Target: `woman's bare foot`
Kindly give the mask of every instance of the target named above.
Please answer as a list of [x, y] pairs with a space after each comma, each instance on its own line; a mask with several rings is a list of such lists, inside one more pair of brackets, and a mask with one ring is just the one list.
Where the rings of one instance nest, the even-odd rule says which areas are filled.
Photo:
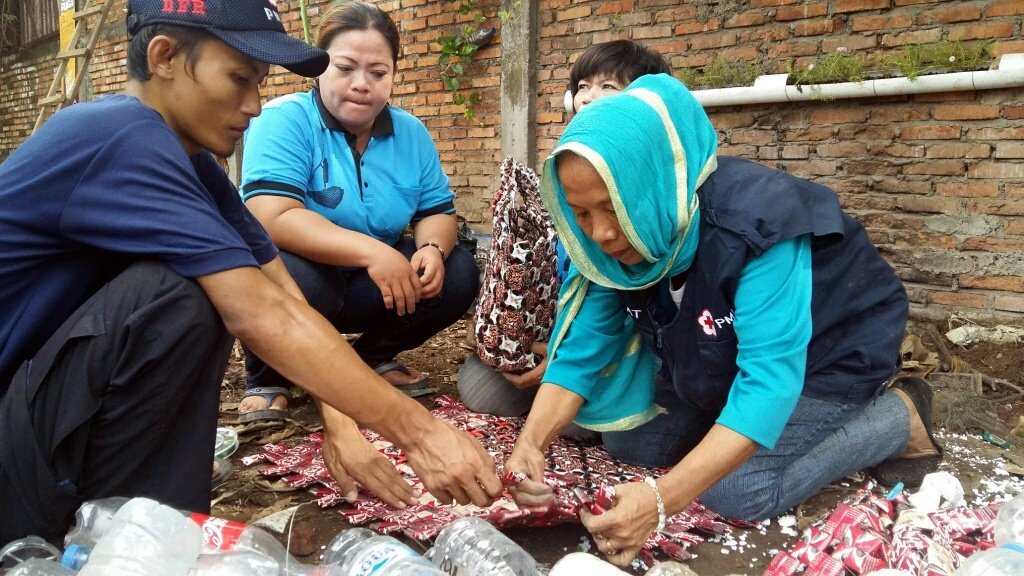
[[914, 458], [939, 454], [939, 450], [931, 440], [923, 421], [915, 405], [907, 393], [897, 388], [891, 388], [890, 391], [898, 396], [907, 406], [910, 431], [906, 449], [900, 458]]
[[269, 406], [264, 396], [256, 395], [243, 398], [239, 404], [238, 411], [241, 414], [267, 409], [273, 409], [286, 410], [288, 406], [288, 400], [285, 395], [281, 394], [275, 396]]

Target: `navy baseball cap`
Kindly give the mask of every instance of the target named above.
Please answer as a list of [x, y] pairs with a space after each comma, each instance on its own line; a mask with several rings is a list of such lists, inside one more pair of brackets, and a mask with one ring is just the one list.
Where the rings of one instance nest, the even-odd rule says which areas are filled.
[[261, 62], [280, 65], [297, 74], [308, 77], [320, 76], [329, 64], [329, 57], [326, 52], [289, 36], [285, 30], [274, 0], [128, 0], [127, 25], [129, 35], [134, 35], [145, 26], [160, 24], [203, 29], [240, 52]]

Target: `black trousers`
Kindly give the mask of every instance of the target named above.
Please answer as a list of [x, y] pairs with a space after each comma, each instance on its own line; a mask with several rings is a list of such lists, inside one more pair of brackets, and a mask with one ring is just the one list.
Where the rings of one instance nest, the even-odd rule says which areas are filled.
[[53, 540], [65, 533], [82, 501], [112, 496], [146, 496], [180, 509], [208, 512], [212, 464], [221, 383], [232, 341], [211, 303], [195, 281], [182, 278], [164, 264], [141, 261], [127, 268], [79, 307], [33, 357], [21, 366], [0, 401], [0, 544], [32, 533]]

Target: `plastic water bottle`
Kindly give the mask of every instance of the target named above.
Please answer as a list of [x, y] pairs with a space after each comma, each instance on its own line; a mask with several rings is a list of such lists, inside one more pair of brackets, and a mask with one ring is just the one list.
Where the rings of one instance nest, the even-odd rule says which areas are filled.
[[533, 557], [510, 539], [484, 520], [473, 517], [464, 517], [453, 522], [442, 530], [437, 537], [434, 546], [428, 554], [434, 564], [447, 574], [462, 576], [539, 576], [540, 572]]
[[994, 538], [997, 545], [1013, 543], [1024, 545], [1024, 494], [1019, 494], [1008, 502], [1000, 509], [994, 522]]
[[6, 576], [75, 576], [76, 572], [63, 566], [54, 560], [34, 558], [18, 564], [12, 569], [6, 572]]
[[697, 576], [696, 572], [684, 564], [671, 561], [663, 561], [656, 565], [646, 572], [646, 576]]
[[378, 534], [366, 528], [352, 528], [339, 533], [326, 548], [321, 566], [322, 572], [328, 576], [431, 576], [443, 573], [436, 570], [431, 563], [403, 543], [392, 537]]
[[956, 572], [955, 576], [1018, 576], [1024, 573], [1024, 546], [1014, 543], [1010, 543], [973, 554], [960, 567]]
[[176, 510], [145, 498], [135, 498], [124, 504], [114, 516], [108, 529], [98, 540], [87, 562], [80, 572], [80, 576], [181, 576], [187, 574], [199, 555], [202, 545], [202, 534], [198, 526]]
[[628, 573], [605, 561], [592, 554], [581, 552], [575, 552], [567, 555], [554, 564], [548, 576], [576, 576], [583, 574], [590, 576], [628, 576]]
[[247, 551], [241, 551], [218, 554], [201, 554], [198, 558], [195, 565], [189, 573], [189, 576], [278, 576], [282, 573], [281, 567], [277, 561], [265, 555]]
[[10, 542], [0, 548], [0, 574], [9, 569], [33, 559], [44, 560], [59, 560], [61, 553], [57, 548], [39, 536], [29, 536]]

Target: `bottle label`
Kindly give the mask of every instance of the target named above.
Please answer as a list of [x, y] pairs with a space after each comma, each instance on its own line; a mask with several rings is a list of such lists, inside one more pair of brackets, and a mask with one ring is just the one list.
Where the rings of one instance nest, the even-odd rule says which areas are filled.
[[415, 556], [414, 552], [409, 548], [401, 543], [383, 542], [369, 548], [355, 557], [352, 564], [354, 571], [350, 572], [351, 576], [370, 576], [395, 559]]
[[470, 573], [466, 568], [456, 563], [447, 553], [442, 559], [439, 566], [438, 565], [439, 570], [450, 576], [466, 576]]
[[193, 513], [189, 518], [199, 526], [202, 532], [204, 549], [224, 552], [233, 550], [238, 542], [243, 532], [247, 528], [246, 524], [213, 517], [200, 513]]

